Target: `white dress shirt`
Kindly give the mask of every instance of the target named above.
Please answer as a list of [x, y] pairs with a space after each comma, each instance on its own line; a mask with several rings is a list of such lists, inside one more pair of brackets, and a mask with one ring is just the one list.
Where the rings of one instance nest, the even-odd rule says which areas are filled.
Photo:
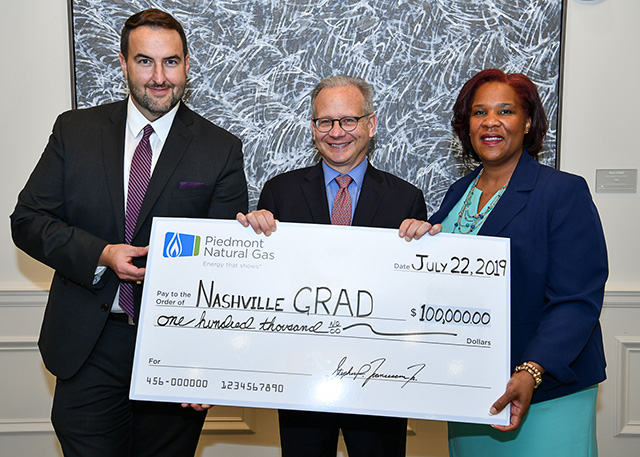
[[[152, 151], [151, 177], [157, 163], [179, 107], [179, 103], [167, 113], [156, 120], [151, 122], [141, 113], [129, 97], [127, 105], [127, 116], [125, 133], [124, 160], [123, 168], [124, 172], [124, 206], [126, 209], [126, 204], [128, 192], [129, 175], [133, 156], [136, 148], [143, 136], [144, 127], [150, 123], [154, 130], [149, 139]], [[124, 312], [119, 305], [119, 289], [118, 289], [110, 312], [120, 313]], [[107, 267], [105, 266], [97, 266], [93, 283], [96, 284], [100, 279]]]

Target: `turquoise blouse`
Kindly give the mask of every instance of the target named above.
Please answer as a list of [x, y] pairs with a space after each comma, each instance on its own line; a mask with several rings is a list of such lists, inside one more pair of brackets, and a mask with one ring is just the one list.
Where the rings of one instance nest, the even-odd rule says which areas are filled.
[[[489, 209], [481, 218], [471, 222], [469, 217], [460, 216], [465, 201], [470, 192], [472, 192], [470, 204], [467, 211], [468, 215], [474, 215], [478, 214], [479, 200], [483, 192], [475, 187], [476, 181], [472, 181], [464, 195], [457, 203], [442, 222], [442, 233], [453, 233], [474, 235], [478, 233], [484, 222], [491, 212], [497, 201], [501, 196], [503, 192], [501, 191], [496, 192], [492, 198], [486, 203], [482, 210]], [[456, 224], [460, 218], [460, 226], [456, 228]]]

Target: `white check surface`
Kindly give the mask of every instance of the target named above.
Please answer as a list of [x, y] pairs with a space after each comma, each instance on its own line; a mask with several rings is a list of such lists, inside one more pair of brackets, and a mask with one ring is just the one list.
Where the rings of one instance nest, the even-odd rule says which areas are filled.
[[397, 230], [282, 223], [271, 237], [260, 235], [234, 221], [156, 218], [153, 225], [131, 387], [131, 399], [355, 413], [507, 425], [508, 411], [492, 417], [487, 412], [494, 401], [502, 395], [510, 374], [509, 292], [510, 276], [509, 239], [442, 234], [407, 243], [397, 236]]

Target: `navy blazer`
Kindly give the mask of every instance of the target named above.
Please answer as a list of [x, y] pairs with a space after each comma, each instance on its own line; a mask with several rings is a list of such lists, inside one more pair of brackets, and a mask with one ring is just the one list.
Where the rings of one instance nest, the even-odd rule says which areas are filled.
[[[391, 174], [378, 170], [368, 163], [352, 222], [353, 226], [384, 228], [398, 228], [403, 220], [407, 218], [426, 220], [426, 205], [422, 191], [405, 181]], [[268, 181], [262, 190], [258, 204], [258, 209], [268, 209], [280, 222], [290, 222], [331, 224], [323, 171], [321, 161], [314, 166], [288, 172], [277, 176]]]
[[[570, 394], [603, 381], [606, 377], [601, 328], [599, 322], [608, 270], [607, 252], [601, 222], [584, 179], [540, 164], [524, 151], [504, 193], [480, 229], [479, 234], [510, 238], [511, 242], [511, 362], [514, 367], [526, 361], [538, 362], [546, 371], [541, 386], [534, 391], [532, 402], [538, 402]], [[440, 208], [430, 219], [430, 223], [440, 223], [463, 196], [482, 166], [460, 179], [451, 186], [444, 198]]]
[[[69, 378], [78, 371], [95, 345], [104, 327], [120, 281], [112, 270], [107, 269], [98, 283], [93, 285], [95, 268], [106, 244], [124, 243], [124, 145], [127, 111], [127, 100], [91, 108], [68, 111], [58, 117], [45, 150], [19, 197], [15, 210], [11, 217], [13, 238], [16, 245], [27, 253], [55, 270], [39, 340], [39, 347], [46, 366], [53, 374], [62, 379]], [[153, 216], [233, 219], [238, 211], [246, 212], [248, 204], [246, 182], [243, 169], [242, 145], [239, 139], [200, 116], [181, 103], [150, 180], [140, 212], [131, 245], [147, 246], [149, 239]], [[139, 310], [142, 287], [134, 284], [135, 311]], [[143, 267], [145, 259], [136, 259], [136, 263]]]

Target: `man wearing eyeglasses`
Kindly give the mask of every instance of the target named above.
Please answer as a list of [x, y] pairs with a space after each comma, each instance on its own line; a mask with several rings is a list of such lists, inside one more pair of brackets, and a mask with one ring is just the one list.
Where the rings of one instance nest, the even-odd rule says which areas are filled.
[[[440, 226], [431, 227], [426, 221], [426, 207], [422, 191], [402, 179], [373, 167], [367, 159], [371, 139], [376, 131], [377, 117], [373, 108], [373, 87], [361, 78], [341, 75], [322, 79], [311, 93], [311, 129], [315, 145], [323, 160], [314, 166], [292, 171], [276, 176], [265, 184], [258, 203], [258, 210], [246, 215], [239, 213], [236, 218], [245, 226], [251, 225], [256, 232], [269, 235], [276, 230], [275, 220], [286, 222], [350, 225], [383, 228], [400, 228], [399, 235], [408, 239], [417, 239], [428, 232], [435, 235]], [[282, 457], [336, 457], [338, 436], [341, 429], [350, 457], [398, 457], [406, 455], [406, 419], [400, 418], [303, 411], [279, 410]]]

